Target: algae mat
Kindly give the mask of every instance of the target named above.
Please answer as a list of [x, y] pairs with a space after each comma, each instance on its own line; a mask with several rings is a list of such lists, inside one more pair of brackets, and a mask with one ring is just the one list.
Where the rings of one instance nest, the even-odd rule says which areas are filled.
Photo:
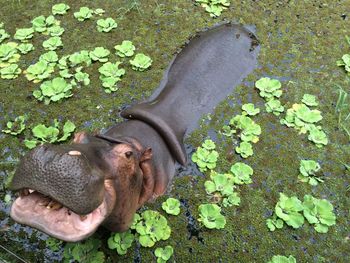
[[[112, 50], [115, 45], [127, 39], [132, 41], [140, 51], [152, 57], [153, 63], [150, 70], [140, 73], [128, 69], [119, 86], [119, 90], [110, 95], [105, 93], [98, 78], [97, 64], [88, 68], [91, 79], [91, 84], [74, 92], [74, 96], [60, 103], [53, 103], [48, 106], [38, 102], [31, 95], [38, 85], [27, 81], [23, 74], [14, 80], [0, 80], [1, 95], [0, 108], [1, 112], [0, 129], [4, 128], [9, 117], [29, 114], [28, 126], [40, 123], [50, 124], [53, 119], [72, 120], [80, 130], [92, 131], [106, 128], [121, 120], [118, 114], [123, 107], [148, 97], [157, 86], [174, 52], [195, 32], [225, 20], [234, 21], [254, 27], [261, 44], [259, 67], [225, 102], [221, 103], [210, 118], [206, 117], [198, 128], [186, 141], [189, 154], [209, 136], [216, 141], [220, 158], [217, 168], [224, 171], [241, 159], [235, 152], [231, 142], [224, 139], [218, 132], [227, 120], [239, 113], [242, 104], [251, 102], [263, 110], [254, 120], [263, 128], [260, 140], [254, 147], [254, 155], [245, 161], [254, 168], [253, 183], [239, 188], [241, 205], [224, 210], [228, 225], [222, 230], [208, 230], [197, 223], [199, 205], [208, 201], [203, 184], [209, 174], [201, 175], [193, 164], [187, 169], [178, 169], [179, 176], [175, 179], [170, 195], [182, 201], [180, 217], [166, 216], [173, 231], [169, 240], [160, 242], [155, 246], [173, 245], [175, 252], [170, 262], [266, 262], [274, 255], [292, 255], [300, 262], [349, 262], [350, 258], [350, 193], [347, 189], [350, 181], [350, 175], [342, 163], [350, 164], [349, 149], [349, 138], [339, 127], [335, 107], [338, 95], [336, 85], [340, 85], [346, 90], [350, 90], [345, 73], [335, 62], [350, 49], [344, 38], [349, 32], [350, 1], [231, 1], [231, 6], [218, 18], [214, 19], [193, 1], [65, 1], [71, 8], [67, 15], [58, 18], [66, 31], [61, 38], [65, 47], [57, 52], [60, 56], [84, 49], [90, 50], [98, 45]], [[254, 88], [254, 82], [262, 76], [268, 76], [280, 79], [284, 93], [280, 99], [287, 109], [294, 103], [300, 102], [304, 93], [317, 94], [323, 116], [322, 124], [330, 143], [322, 148], [318, 148], [294, 130], [281, 125], [278, 118], [264, 110], [264, 102]], [[266, 227], [266, 221], [272, 214], [280, 192], [301, 198], [306, 194], [329, 200], [333, 205], [337, 217], [335, 226], [330, 227], [327, 234], [319, 234], [308, 223], [298, 230], [288, 227], [272, 232]], [[62, 249], [53, 253], [46, 245], [47, 236], [32, 229], [18, 225], [8, 218], [10, 205], [0, 202], [0, 245], [9, 251], [0, 248], [0, 258], [9, 262], [21, 262], [8, 251], [29, 262], [59, 262], [62, 258]], [[49, 15], [54, 1], [13, 1], [1, 1], [0, 19], [8, 33], [14, 35], [16, 28], [30, 27], [30, 20], [40, 15]], [[15, 168], [17, 160], [26, 150], [21, 139], [0, 133], [1, 168], [0, 173], [0, 199], [4, 200], [6, 194], [10, 193], [5, 187], [5, 181]], [[101, 229], [96, 235], [102, 242], [107, 262], [155, 262], [154, 249], [141, 248], [134, 244], [125, 256], [118, 256], [116, 252], [108, 249], [106, 243], [109, 233]], [[106, 15], [117, 19], [118, 27], [108, 34], [98, 33], [96, 29], [96, 18], [79, 23], [72, 14], [82, 6], [106, 9]], [[313, 187], [297, 180], [300, 159], [312, 159], [320, 162], [325, 182]], [[31, 41], [37, 49], [22, 58], [19, 63], [22, 70], [34, 63], [43, 52], [41, 45], [47, 36], [37, 36]], [[156, 202], [146, 207], [162, 212], [160, 207], [165, 198], [161, 198]]]

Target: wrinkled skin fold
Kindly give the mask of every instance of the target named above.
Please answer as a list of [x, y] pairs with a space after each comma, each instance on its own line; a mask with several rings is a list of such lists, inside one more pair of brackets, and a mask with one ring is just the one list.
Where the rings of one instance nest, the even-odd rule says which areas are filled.
[[117, 124], [109, 129], [103, 134], [90, 135], [83, 132], [77, 133], [72, 143], [65, 145], [55, 145], [45, 144], [30, 151], [22, 158], [14, 176], [11, 188], [19, 192], [19, 196], [14, 202], [11, 209], [11, 217], [17, 222], [31, 226], [62, 240], [72, 242], [82, 240], [93, 234], [99, 226], [103, 225], [112, 231], [124, 232], [128, 229], [138, 208], [148, 201], [164, 194], [175, 173], [175, 162], [186, 165], [187, 159], [182, 139], [193, 130], [201, 116], [212, 111], [215, 106], [234, 90], [242, 81], [257, 66], [258, 42], [254, 34], [244, 27], [236, 24], [226, 23], [199, 33], [188, 42], [185, 46], [174, 58], [167, 69], [159, 86], [149, 100], [132, 106], [122, 112], [122, 116], [128, 120]]

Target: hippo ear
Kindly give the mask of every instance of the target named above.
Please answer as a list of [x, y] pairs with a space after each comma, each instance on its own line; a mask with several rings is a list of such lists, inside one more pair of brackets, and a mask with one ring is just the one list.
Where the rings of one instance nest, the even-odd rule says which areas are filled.
[[147, 162], [145, 161], [151, 160], [152, 156], [153, 152], [152, 154], [152, 150], [151, 148], [147, 148], [147, 149], [143, 151], [140, 159], [141, 164], [143, 162]]
[[143, 178], [142, 189], [139, 200], [139, 204], [140, 206], [144, 204], [146, 202], [152, 197], [155, 183], [154, 178], [154, 174], [152, 162], [152, 149], [148, 147], [145, 151], [144, 150], [140, 159], [140, 167], [143, 173]]

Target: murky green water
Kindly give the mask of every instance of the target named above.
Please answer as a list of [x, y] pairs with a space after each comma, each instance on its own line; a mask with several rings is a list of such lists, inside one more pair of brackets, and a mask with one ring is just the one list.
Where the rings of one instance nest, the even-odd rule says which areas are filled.
[[[349, 138], [339, 129], [334, 109], [337, 97], [335, 84], [339, 84], [349, 91], [344, 72], [334, 62], [350, 49], [343, 36], [350, 33], [350, 1], [340, 1], [232, 1], [231, 7], [219, 19], [213, 19], [192, 1], [174, 1], [156, 0], [142, 1], [138, 9], [133, 9], [121, 16], [133, 1], [64, 1], [72, 7], [69, 13], [60, 19], [66, 31], [62, 37], [65, 49], [58, 51], [59, 56], [101, 45], [113, 51], [113, 46], [126, 39], [132, 40], [140, 51], [151, 56], [154, 61], [152, 69], [143, 73], [137, 73], [128, 68], [119, 91], [111, 95], [104, 93], [97, 75], [97, 64], [87, 68], [92, 80], [90, 86], [75, 90], [72, 98], [61, 103], [54, 103], [47, 106], [37, 102], [30, 94], [38, 85], [28, 82], [23, 75], [12, 81], [0, 80], [1, 97], [0, 102], [0, 124], [2, 129], [9, 117], [26, 114], [30, 115], [28, 124], [49, 123], [55, 118], [72, 120], [81, 130], [92, 131], [108, 127], [119, 121], [118, 113], [122, 107], [148, 97], [156, 87], [174, 52], [195, 32], [224, 20], [236, 21], [248, 25], [254, 25], [261, 44], [258, 69], [239, 87], [231, 97], [217, 108], [210, 121], [205, 121], [187, 140], [189, 151], [209, 135], [218, 142], [220, 156], [227, 157], [220, 160], [218, 169], [225, 171], [235, 162], [240, 160], [230, 143], [215, 132], [234, 114], [240, 113], [240, 103], [252, 102], [263, 109], [263, 101], [253, 87], [253, 83], [262, 76], [272, 76], [282, 80], [284, 93], [281, 100], [288, 107], [301, 100], [304, 93], [317, 94], [324, 119], [322, 123], [331, 143], [322, 149], [317, 148], [295, 131], [279, 124], [278, 118], [264, 112], [255, 118], [263, 130], [260, 140], [254, 147], [255, 154], [246, 161], [254, 168], [253, 184], [240, 187], [241, 204], [238, 208], [224, 209], [228, 224], [224, 230], [211, 231], [200, 228], [194, 219], [198, 217], [197, 206], [207, 200], [203, 185], [204, 177], [199, 175], [188, 176], [194, 172], [190, 169], [184, 172], [184, 176], [176, 178], [170, 195], [182, 199], [182, 214], [177, 217], [167, 216], [173, 231], [170, 239], [156, 245], [163, 246], [169, 244], [176, 248], [172, 261], [181, 262], [267, 262], [274, 254], [294, 255], [299, 262], [349, 262], [350, 258], [350, 192], [345, 190], [350, 181], [350, 176], [341, 163], [350, 163], [349, 148]], [[297, 231], [287, 227], [270, 233], [264, 222], [272, 213], [280, 192], [301, 197], [309, 193], [319, 198], [326, 198], [334, 205], [338, 223], [325, 234], [318, 234], [307, 224]], [[0, 201], [0, 245], [29, 262], [52, 262], [60, 260], [62, 251], [54, 253], [47, 249], [44, 241], [47, 236], [32, 229], [18, 225], [8, 218], [9, 206]], [[6, 31], [13, 35], [16, 28], [29, 27], [31, 18], [41, 15], [49, 15], [55, 1], [1, 0], [0, 22], [4, 22]], [[16, 161], [24, 152], [23, 139], [0, 134], [0, 185], [14, 171]], [[84, 5], [94, 8], [104, 8], [107, 16], [118, 18], [118, 28], [107, 34], [98, 33], [95, 29], [96, 18], [81, 23], [74, 19], [72, 13]], [[296, 181], [300, 159], [313, 159], [320, 162], [326, 182], [314, 187]], [[103, 248], [108, 262], [155, 262], [153, 250], [136, 247], [120, 258], [114, 251]], [[21, 58], [20, 67], [24, 69], [34, 62], [43, 51], [41, 44], [46, 37], [37, 35], [32, 42], [37, 50]], [[20, 261], [0, 247], [0, 258], [9, 262]], [[159, 210], [163, 197], [147, 207]], [[109, 234], [102, 230], [96, 235], [105, 242]], [[7, 190], [0, 186], [0, 199], [3, 200]]]

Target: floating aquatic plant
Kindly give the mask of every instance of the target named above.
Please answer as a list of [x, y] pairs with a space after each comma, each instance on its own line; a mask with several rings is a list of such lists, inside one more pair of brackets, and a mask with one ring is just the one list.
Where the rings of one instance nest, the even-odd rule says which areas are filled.
[[29, 52], [34, 50], [34, 48], [33, 44], [29, 43], [23, 43], [19, 45], [18, 44], [17, 49], [22, 53], [20, 54], [25, 54], [29, 53]]
[[[89, 51], [85, 50], [82, 50], [78, 52], [73, 53], [64, 59], [68, 58], [69, 62], [69, 66], [73, 67], [82, 65], [85, 63], [86, 66], [90, 66], [92, 62], [91, 57], [90, 59]], [[98, 55], [102, 54], [102, 52], [100, 51], [95, 51], [99, 54]], [[68, 67], [67, 64], [64, 65], [66, 69]], [[65, 64], [66, 63], [66, 60], [65, 60]], [[65, 58], [61, 58], [63, 59]]]
[[130, 64], [132, 65], [132, 69], [138, 71], [144, 71], [150, 67], [152, 63], [152, 59], [148, 56], [145, 55], [141, 53], [137, 54], [133, 60], [130, 60]]
[[258, 137], [261, 133], [261, 129], [260, 125], [256, 124], [249, 116], [241, 115], [237, 115], [231, 119], [229, 123], [229, 125], [223, 127], [224, 131], [223, 134], [226, 136], [232, 136], [233, 134], [237, 134], [240, 138], [242, 141], [255, 143], [259, 141], [259, 137]]
[[96, 47], [94, 50], [89, 52], [89, 55], [90, 57], [93, 61], [106, 62], [108, 61], [108, 56], [110, 55], [110, 51], [109, 50], [102, 47]]
[[241, 162], [238, 162], [231, 166], [230, 170], [233, 175], [233, 182], [236, 184], [248, 184], [252, 183], [251, 176], [252, 176], [254, 171], [253, 170], [250, 166], [246, 164]]
[[135, 47], [131, 41], [125, 40], [124, 40], [121, 45], [117, 45], [114, 47], [116, 50], [116, 54], [120, 57], [130, 57], [134, 55]]
[[63, 243], [63, 241], [57, 239], [52, 237], [49, 237], [45, 242], [47, 247], [52, 251], [54, 252], [59, 251]]
[[204, 185], [207, 193], [212, 194], [216, 192], [220, 193], [223, 196], [228, 196], [234, 193], [234, 183], [232, 175], [228, 174], [221, 174], [214, 172], [212, 172], [210, 178], [211, 176], [211, 180], [207, 180]]
[[62, 35], [64, 32], [65, 31], [64, 28], [63, 28], [58, 25], [55, 25], [50, 27], [49, 26], [48, 31], [47, 29], [49, 35], [53, 37], [57, 37]]
[[268, 100], [274, 98], [274, 97], [279, 98], [282, 94], [281, 86], [282, 86], [280, 81], [276, 79], [272, 79], [267, 77], [262, 77], [264, 78], [260, 78], [255, 84], [256, 88], [259, 89], [260, 93], [259, 92], [260, 96]]
[[38, 62], [34, 64], [29, 66], [24, 72], [26, 76], [26, 77], [29, 81], [33, 81], [35, 83], [41, 82], [43, 80], [49, 78], [54, 71], [54, 66], [49, 65], [49, 63], [45, 61], [41, 60], [38, 61]]
[[219, 155], [217, 151], [215, 151], [215, 144], [212, 140], [208, 139], [203, 142], [202, 146], [197, 148], [196, 152], [192, 155], [192, 161], [196, 163], [198, 166], [200, 171], [203, 172], [214, 169], [216, 167], [216, 163]]
[[52, 26], [58, 25], [60, 24], [58, 20], [57, 21], [53, 15], [46, 17], [42, 15], [35, 18], [31, 21], [32, 25], [32, 27], [35, 31], [40, 33], [44, 33]]
[[75, 81], [72, 82], [74, 83], [70, 82], [73, 84], [77, 84], [75, 82], [76, 80], [77, 83], [81, 83], [86, 86], [90, 84], [90, 81], [89, 74], [81, 71], [79, 69], [74, 75]]
[[118, 254], [120, 255], [124, 255], [128, 252], [127, 251], [131, 246], [134, 240], [134, 235], [132, 234], [130, 228], [128, 231], [121, 233], [112, 233], [110, 238], [108, 240], [108, 245], [109, 249], [116, 249]]
[[273, 256], [271, 260], [266, 263], [295, 263], [297, 262], [295, 258], [291, 255], [288, 257], [280, 255], [277, 255]]
[[304, 218], [302, 213], [303, 209], [303, 206], [301, 201], [295, 196], [289, 197], [282, 193], [280, 193], [280, 197], [275, 207], [275, 212], [277, 216], [278, 217], [283, 220], [286, 224], [294, 228], [298, 228], [302, 226], [304, 222]]
[[49, 51], [45, 53], [44, 53], [39, 57], [39, 61], [43, 61], [47, 63], [48, 63], [49, 66], [54, 67], [57, 63], [59, 58], [58, 57], [57, 53], [54, 51]]
[[19, 40], [23, 42], [26, 42], [33, 37], [34, 33], [34, 29], [32, 28], [20, 28], [22, 29], [17, 29], [15, 35], [14, 34], [14, 39]]
[[309, 133], [308, 139], [316, 144], [317, 147], [321, 147], [328, 144], [327, 136], [324, 132], [320, 126], [316, 126], [317, 123], [322, 120], [322, 116], [320, 111], [315, 109], [311, 110], [307, 105], [303, 104], [293, 104], [292, 108], [287, 109], [285, 118], [281, 119], [281, 123], [289, 127], [293, 127], [301, 133]]
[[110, 93], [118, 90], [117, 84], [121, 79], [121, 77], [125, 74], [125, 70], [119, 68], [120, 62], [113, 63], [109, 62], [108, 62], [104, 64], [99, 68], [100, 75], [100, 80], [102, 81], [102, 85], [105, 89], [105, 93]]
[[217, 202], [222, 201], [224, 207], [229, 207], [235, 205], [239, 205], [240, 201], [240, 196], [239, 198], [238, 193], [234, 192], [234, 188], [235, 188], [234, 182], [232, 174], [222, 174], [212, 171], [210, 175], [211, 180], [206, 181], [204, 185], [207, 193], [211, 196], [214, 201]]
[[52, 11], [53, 15], [63, 15], [67, 13], [67, 12], [70, 8], [70, 6], [64, 3], [58, 3], [60, 4], [56, 4], [52, 6]]
[[237, 192], [234, 192], [234, 193], [223, 199], [223, 205], [224, 207], [239, 206], [241, 200], [240, 197], [239, 197]]
[[271, 98], [268, 102], [265, 103], [266, 111], [270, 113], [272, 113], [276, 116], [279, 116], [283, 111], [284, 113], [284, 108], [279, 100]]
[[309, 127], [309, 132], [308, 139], [316, 144], [316, 146], [320, 148], [323, 146], [328, 144], [328, 139], [326, 134], [321, 128], [314, 125], [313, 125]]
[[117, 27], [117, 23], [116, 22], [114, 19], [109, 17], [110, 18], [102, 19], [97, 20], [97, 30], [100, 32], [109, 32], [113, 29]]
[[302, 182], [307, 182], [311, 185], [317, 185], [319, 181], [320, 182], [323, 182], [324, 180], [317, 176], [317, 171], [318, 173], [321, 168], [320, 166], [316, 161], [312, 160], [301, 160], [299, 169], [300, 173], [298, 177]]
[[303, 103], [308, 106], [318, 106], [318, 102], [317, 101], [316, 96], [309, 94], [304, 94], [302, 100]]
[[212, 17], [216, 17], [220, 16], [223, 10], [227, 9], [230, 5], [230, 1], [228, 0], [196, 0], [196, 2], [200, 4], [210, 15]]
[[2, 132], [8, 134], [14, 135], [15, 136], [21, 134], [24, 130], [26, 126], [25, 123], [26, 117], [24, 116], [18, 116], [13, 120], [15, 121], [8, 121], [6, 125], [6, 129], [3, 129]]
[[164, 202], [162, 204], [162, 209], [167, 213], [173, 215], [179, 215], [180, 213], [180, 201], [174, 198], [169, 198]]
[[0, 27], [0, 43], [4, 41], [6, 39], [10, 37], [10, 36], [4, 29]]
[[85, 7], [81, 7], [78, 12], [76, 12], [74, 13], [74, 17], [78, 19], [78, 21], [83, 21], [92, 17], [93, 13], [93, 10], [89, 9], [91, 8]]
[[9, 64], [8, 66], [1, 68], [0, 69], [0, 75], [2, 79], [13, 79], [17, 78], [20, 73], [22, 72], [18, 65], [16, 64]]
[[320, 233], [327, 233], [329, 226], [335, 225], [336, 221], [336, 217], [333, 211], [333, 207], [331, 203], [327, 200], [323, 199], [317, 199], [310, 195], [305, 195], [303, 205], [303, 213], [305, 217], [309, 223], [314, 225], [315, 230]]
[[60, 133], [60, 123], [56, 120], [54, 120], [54, 125], [52, 126], [48, 126], [48, 127], [43, 124], [36, 125], [32, 130], [32, 133], [34, 138], [30, 140], [26, 139], [24, 142], [26, 146], [27, 147], [31, 149], [35, 147], [39, 144], [48, 143], [52, 143], [66, 141], [71, 135], [75, 129], [76, 127], [73, 122], [69, 121], [70, 120], [66, 121], [62, 128], [62, 130]]
[[171, 231], [170, 227], [168, 226], [166, 218], [156, 211], [146, 210], [141, 215], [141, 216], [137, 214], [135, 215], [133, 224], [130, 229], [135, 229], [139, 236], [138, 238], [140, 243], [143, 247], [152, 247], [158, 241], [162, 240], [166, 240], [170, 237]]
[[14, 42], [9, 42], [0, 45], [0, 68], [2, 67], [9, 66], [9, 64], [13, 63], [17, 63], [19, 60], [20, 56], [17, 52], [17, 48], [18, 44]]
[[203, 204], [199, 206], [199, 213], [200, 219], [199, 217], [198, 221], [203, 223], [204, 226], [210, 229], [220, 229], [224, 228], [226, 224], [226, 220], [224, 216], [221, 213], [221, 209], [218, 205], [214, 204]]
[[82, 242], [74, 243], [66, 243], [64, 250], [63, 256], [65, 260], [63, 261], [65, 262], [92, 263], [101, 263], [105, 262], [105, 256], [103, 252], [99, 250], [101, 247], [101, 241], [98, 239], [93, 238], [89, 238], [88, 240]]
[[252, 103], [249, 103], [242, 105], [242, 109], [244, 114], [246, 115], [253, 116], [258, 114], [259, 112], [260, 114], [260, 110], [259, 108], [255, 108], [255, 105]]
[[337, 66], [344, 67], [345, 71], [349, 74], [350, 74], [350, 54], [344, 54], [341, 59], [337, 61]]
[[93, 11], [94, 13], [95, 14], [100, 16], [104, 14], [105, 12], [105, 10], [100, 8], [98, 8]]
[[235, 151], [239, 154], [240, 154], [242, 158], [248, 158], [248, 157], [253, 155], [253, 151], [252, 144], [248, 142], [244, 141], [240, 143], [239, 146], [235, 147]]
[[157, 263], [163, 263], [167, 262], [170, 259], [174, 252], [174, 250], [172, 246], [168, 245], [163, 248], [160, 247], [155, 250], [155, 255], [157, 258]]
[[42, 44], [45, 50], [51, 50], [51, 51], [55, 50], [59, 47], [62, 47], [63, 45], [61, 38], [58, 36], [53, 36], [55, 37], [50, 37], [50, 38], [43, 42], [43, 44]]
[[73, 95], [71, 91], [72, 89], [72, 85], [68, 83], [67, 83], [65, 79], [60, 77], [57, 77], [53, 79], [48, 81], [43, 82], [40, 86], [40, 89], [33, 92], [33, 96], [40, 101], [44, 101], [44, 102], [47, 106], [52, 100], [52, 102], [56, 102], [65, 98], [69, 98]]
[[266, 220], [266, 224], [270, 231], [276, 231], [274, 230], [279, 229], [283, 228], [284, 222], [282, 219], [278, 218], [276, 214], [274, 213], [272, 217], [273, 218], [270, 218]]

